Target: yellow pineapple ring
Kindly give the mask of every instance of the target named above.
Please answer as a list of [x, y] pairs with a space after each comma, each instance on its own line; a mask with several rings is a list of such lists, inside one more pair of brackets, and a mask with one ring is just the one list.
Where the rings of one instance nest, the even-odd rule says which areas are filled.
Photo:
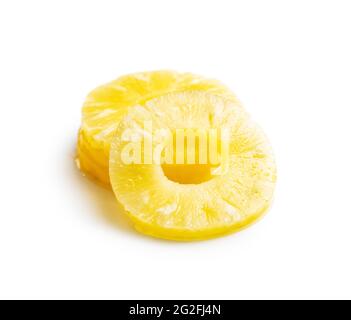
[[[202, 92], [184, 92], [165, 95], [148, 101], [131, 109], [120, 123], [111, 147], [110, 162], [110, 180], [116, 196], [134, 222], [137, 230], [145, 234], [161, 238], [181, 241], [200, 240], [219, 236], [240, 230], [253, 222], [263, 215], [271, 205], [276, 178], [276, 167], [269, 142], [258, 126], [254, 123], [240, 105], [221, 97]], [[219, 171], [210, 163], [182, 164], [164, 164], [166, 152], [154, 152], [161, 145], [160, 132], [178, 133], [184, 130], [202, 129], [202, 133], [220, 129], [228, 134], [223, 138], [221, 134], [217, 140], [223, 147], [227, 142], [227, 157], [222, 157], [222, 164], [226, 162], [228, 170]], [[145, 146], [152, 146], [153, 156], [152, 163], [144, 161], [146, 157], [150, 160]], [[174, 152], [171, 158], [175, 159], [178, 152], [176, 139], [172, 136]], [[141, 158], [133, 148], [138, 144], [142, 146]], [[200, 146], [198, 142], [194, 152], [199, 160]], [[135, 160], [141, 159], [141, 164]]]
[[137, 73], [125, 76], [100, 87], [92, 91], [88, 96], [83, 107], [83, 112], [82, 123], [79, 135], [77, 153], [77, 160], [78, 166], [83, 172], [96, 179], [104, 184], [109, 185], [109, 175], [108, 168], [109, 164], [110, 144], [119, 122], [127, 111], [129, 107], [137, 105], [141, 102], [166, 93], [189, 90], [201, 90], [225, 96], [231, 99], [236, 99], [232, 93], [223, 85], [217, 81], [206, 79], [202, 77], [188, 73], [180, 73], [169, 71], [156, 71], [152, 72]]

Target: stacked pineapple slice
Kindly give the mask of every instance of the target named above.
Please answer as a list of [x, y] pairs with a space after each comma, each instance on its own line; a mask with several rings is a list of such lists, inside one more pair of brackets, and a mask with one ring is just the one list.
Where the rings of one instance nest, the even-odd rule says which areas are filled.
[[255, 124], [230, 91], [218, 82], [192, 75], [164, 71], [138, 74], [123, 77], [92, 92], [88, 97], [83, 109], [83, 122], [79, 136], [77, 161], [81, 170], [106, 185], [111, 185], [116, 196], [140, 232], [156, 237], [180, 241], [203, 240], [237, 231], [249, 225], [263, 215], [271, 205], [276, 178], [276, 168], [271, 148], [267, 139], [259, 127]]
[[220, 95], [232, 100], [236, 100], [235, 96], [223, 85], [215, 80], [211, 80], [195, 75], [188, 73], [180, 73], [169, 71], [157, 71], [140, 73], [124, 76], [92, 91], [88, 96], [83, 106], [83, 118], [78, 140], [78, 154], [77, 161], [78, 165], [83, 172], [103, 184], [109, 186], [110, 184], [109, 171], [109, 164], [110, 146], [117, 127], [119, 123], [130, 107], [137, 105], [142, 102], [172, 92], [177, 92], [198, 90]]

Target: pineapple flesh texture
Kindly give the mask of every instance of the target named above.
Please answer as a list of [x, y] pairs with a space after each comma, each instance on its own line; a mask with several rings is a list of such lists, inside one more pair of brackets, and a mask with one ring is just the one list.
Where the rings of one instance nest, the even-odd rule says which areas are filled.
[[[203, 240], [239, 231], [254, 222], [266, 212], [272, 201], [276, 178], [276, 166], [270, 145], [265, 135], [238, 103], [220, 96], [198, 91], [192, 92], [172, 93], [145, 102], [129, 110], [127, 114], [120, 123], [112, 143], [110, 158], [110, 177], [112, 186], [116, 196], [134, 223], [137, 230], [142, 233], [159, 238], [181, 241]], [[167, 130], [171, 132], [186, 128], [217, 129], [225, 129], [228, 133], [228, 170], [218, 174], [210, 164], [173, 165], [155, 161], [151, 164], [125, 164], [122, 158], [122, 152], [130, 141], [126, 132], [131, 132], [144, 141], [154, 136], [156, 131]], [[145, 130], [143, 123], [153, 123], [151, 131]], [[154, 139], [150, 142], [157, 148], [157, 143]]]
[[110, 186], [109, 169], [110, 144], [119, 122], [130, 108], [155, 97], [174, 92], [200, 90], [224, 96], [229, 99], [237, 101], [236, 97], [231, 93], [229, 89], [216, 80], [212, 80], [188, 73], [179, 73], [171, 71], [154, 71], [127, 75], [100, 87], [92, 91], [88, 96], [84, 104], [83, 109], [82, 125], [79, 133], [77, 153], [77, 164], [81, 171], [106, 186]]

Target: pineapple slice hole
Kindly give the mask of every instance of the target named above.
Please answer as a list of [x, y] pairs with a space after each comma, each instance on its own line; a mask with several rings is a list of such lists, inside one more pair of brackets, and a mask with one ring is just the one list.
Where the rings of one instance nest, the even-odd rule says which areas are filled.
[[212, 174], [213, 166], [206, 164], [183, 164], [185, 165], [177, 164], [171, 165], [163, 164], [162, 168], [165, 175], [169, 180], [181, 184], [200, 184], [211, 180], [215, 177]]
[[[182, 184], [201, 184], [211, 180], [216, 176], [212, 173], [219, 167], [219, 164], [210, 164], [210, 154], [208, 142], [206, 137], [206, 146], [204, 151], [202, 147], [199, 136], [194, 140], [194, 144], [193, 148], [189, 142], [190, 140], [185, 137], [184, 142], [184, 149], [179, 150], [177, 147], [177, 138], [175, 133], [173, 133], [173, 164], [162, 164], [161, 166], [164, 174], [170, 181]], [[214, 151], [216, 154], [216, 159], [220, 159], [220, 139], [217, 139], [217, 144]], [[179, 163], [179, 158], [176, 157], [180, 154], [181, 163]], [[204, 156], [202, 160], [200, 156], [201, 152]]]

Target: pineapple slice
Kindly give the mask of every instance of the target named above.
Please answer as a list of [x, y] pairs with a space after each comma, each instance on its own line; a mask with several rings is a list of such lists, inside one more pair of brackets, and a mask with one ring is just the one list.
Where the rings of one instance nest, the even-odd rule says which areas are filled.
[[224, 86], [217, 81], [205, 79], [201, 77], [187, 73], [178, 73], [170, 71], [157, 71], [134, 74], [125, 76], [118, 79], [96, 89], [89, 94], [83, 107], [83, 115], [82, 124], [79, 135], [77, 153], [77, 163], [79, 168], [85, 173], [106, 185], [110, 184], [109, 174], [108, 170], [109, 164], [110, 144], [114, 133], [119, 122], [129, 108], [149, 99], [159, 96], [166, 93], [189, 90], [202, 90], [225, 96], [230, 99], [236, 100], [233, 94]]
[[90, 177], [97, 182], [105, 186], [109, 186], [110, 181], [109, 176], [109, 170], [108, 165], [109, 157], [105, 156], [104, 153], [97, 153], [94, 148], [92, 148], [85, 137], [84, 131], [81, 130], [79, 134], [77, 152], [78, 156], [76, 160], [77, 165], [79, 169]]
[[[111, 146], [110, 163], [110, 179], [115, 195], [133, 221], [137, 230], [148, 235], [161, 238], [181, 241], [202, 240], [227, 234], [240, 230], [260, 218], [271, 205], [276, 179], [276, 168], [272, 151], [267, 138], [238, 103], [220, 96], [198, 91], [189, 92], [173, 93], [152, 99], [130, 109], [121, 121]], [[214, 136], [213, 132], [222, 132]]]

